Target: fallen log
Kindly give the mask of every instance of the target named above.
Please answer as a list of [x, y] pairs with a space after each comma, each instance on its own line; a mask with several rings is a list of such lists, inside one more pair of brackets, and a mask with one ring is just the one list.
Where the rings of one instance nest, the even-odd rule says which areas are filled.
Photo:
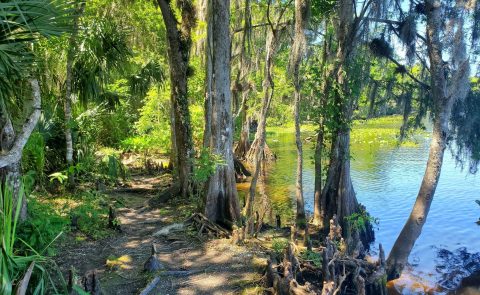
[[162, 272], [159, 276], [154, 277], [147, 285], [139, 294], [140, 295], [147, 295], [151, 293], [161, 281], [162, 276], [177, 276], [175, 277], [182, 276], [186, 276], [195, 274], [203, 272], [205, 270], [195, 270], [191, 271], [185, 270], [175, 270], [171, 271], [166, 271]]
[[172, 198], [179, 195], [181, 190], [180, 183], [176, 182], [171, 185], [171, 186], [160, 192], [154, 197], [149, 200], [148, 203], [149, 207], [153, 208], [157, 208], [161, 206], [161, 205], [165, 203]]
[[141, 291], [139, 295], [147, 295], [151, 293], [159, 283], [161, 279], [159, 278], [161, 277], [154, 277], [145, 288]]

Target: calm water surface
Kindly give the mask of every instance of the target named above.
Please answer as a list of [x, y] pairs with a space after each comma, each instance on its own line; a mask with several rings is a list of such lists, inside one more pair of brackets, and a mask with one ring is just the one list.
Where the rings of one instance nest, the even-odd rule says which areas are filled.
[[[440, 180], [427, 221], [409, 259], [410, 266], [398, 284], [408, 284], [403, 294], [413, 294], [414, 289], [418, 290], [418, 294], [424, 294], [425, 285], [432, 288], [436, 285], [452, 288], [462, 275], [468, 275], [471, 269], [480, 269], [480, 254], [471, 254], [480, 252], [480, 227], [475, 222], [480, 218], [480, 208], [474, 201], [480, 198], [480, 176], [468, 175], [457, 166], [451, 154], [447, 151]], [[368, 144], [352, 144], [352, 178], [358, 200], [366, 206], [371, 215], [379, 219], [379, 224], [376, 233], [376, 244], [381, 243], [388, 254], [409, 215], [421, 182], [428, 156], [428, 138], [415, 147], [380, 147], [374, 143]], [[269, 169], [266, 184], [266, 193], [271, 200], [274, 211], [281, 214], [287, 219], [293, 217], [294, 211], [296, 152], [293, 133], [268, 133], [268, 144], [278, 156], [277, 162]], [[304, 147], [305, 156], [304, 160], [303, 183], [306, 209], [312, 213], [314, 191], [313, 144], [305, 142]], [[458, 277], [449, 277], [454, 271]], [[412, 286], [412, 281], [417, 282]]]

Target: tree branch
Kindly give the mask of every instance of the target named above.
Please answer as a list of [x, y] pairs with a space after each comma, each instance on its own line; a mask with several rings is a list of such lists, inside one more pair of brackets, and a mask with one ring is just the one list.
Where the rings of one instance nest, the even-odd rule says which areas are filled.
[[[426, 89], [430, 89], [430, 86], [419, 80], [415, 77], [407, 70], [405, 70], [405, 74], [406, 74], [413, 80], [418, 83], [418, 84]], [[398, 66], [398, 67], [402, 67], [405, 68], [405, 66], [404, 66], [397, 61], [393, 58], [389, 56], [388, 59]]]
[[[253, 25], [252, 25], [248, 28], [255, 28], [267, 26], [270, 26], [270, 23], [266, 22], [268, 23], [261, 23]], [[244, 26], [243, 28], [238, 28], [233, 31], [233, 35], [234, 34], [245, 31], [245, 30]], [[277, 24], [280, 26], [283, 25], [288, 25], [292, 22], [289, 21], [288, 21]]]
[[0, 155], [0, 169], [10, 165], [20, 161], [22, 154], [23, 149], [28, 140], [40, 117], [41, 113], [41, 101], [40, 88], [37, 79], [31, 79], [30, 82], [32, 89], [33, 110], [31, 114], [23, 126], [20, 134], [16, 138], [11, 149], [6, 153]]

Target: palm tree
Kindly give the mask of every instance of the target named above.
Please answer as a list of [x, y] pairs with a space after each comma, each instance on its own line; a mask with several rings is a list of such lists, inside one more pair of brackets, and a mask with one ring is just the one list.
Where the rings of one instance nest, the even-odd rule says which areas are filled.
[[[40, 116], [41, 99], [40, 94], [40, 87], [33, 71], [37, 62], [31, 45], [41, 38], [61, 35], [68, 27], [67, 17], [70, 11], [69, 5], [59, 1], [49, 0], [36, 0], [28, 1], [14, 0], [0, 2], [0, 125], [2, 137], [0, 139], [1, 152], [0, 157], [0, 174], [2, 183], [8, 180], [10, 186], [14, 187], [14, 194], [18, 195], [20, 183], [20, 161], [23, 149]], [[28, 79], [32, 91], [32, 111], [17, 135], [11, 121], [19, 121], [12, 119], [12, 108], [19, 103], [25, 103], [29, 95], [22, 90]], [[21, 218], [26, 219], [26, 205], [24, 202], [21, 212]], [[14, 115], [21, 118], [26, 116], [17, 111]]]

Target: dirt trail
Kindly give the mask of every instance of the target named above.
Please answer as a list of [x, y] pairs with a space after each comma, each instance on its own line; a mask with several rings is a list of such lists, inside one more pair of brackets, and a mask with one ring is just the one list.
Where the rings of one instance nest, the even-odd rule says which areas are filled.
[[255, 282], [259, 282], [265, 260], [261, 251], [248, 250], [244, 247], [233, 245], [227, 239], [204, 241], [189, 230], [176, 232], [165, 236], [156, 237], [153, 234], [165, 226], [184, 220], [189, 208], [188, 203], [177, 200], [168, 203], [159, 209], [148, 208], [148, 200], [155, 195], [160, 187], [168, 181], [161, 177], [132, 177], [131, 188], [110, 191], [109, 195], [114, 199], [119, 198], [125, 204], [124, 208], [118, 209], [117, 214], [121, 224], [122, 232], [101, 240], [93, 241], [85, 241], [70, 245], [63, 249], [58, 263], [64, 271], [73, 266], [79, 276], [88, 271], [95, 270], [100, 280], [103, 294], [138, 294], [154, 276], [143, 271], [143, 265], [150, 255], [152, 243], [156, 244], [157, 256], [166, 270], [188, 270], [191, 275], [178, 275], [174, 276], [162, 275], [162, 271], [154, 275], [161, 276], [160, 284], [149, 294], [254, 294], [261, 293], [261, 288], [255, 288]]

